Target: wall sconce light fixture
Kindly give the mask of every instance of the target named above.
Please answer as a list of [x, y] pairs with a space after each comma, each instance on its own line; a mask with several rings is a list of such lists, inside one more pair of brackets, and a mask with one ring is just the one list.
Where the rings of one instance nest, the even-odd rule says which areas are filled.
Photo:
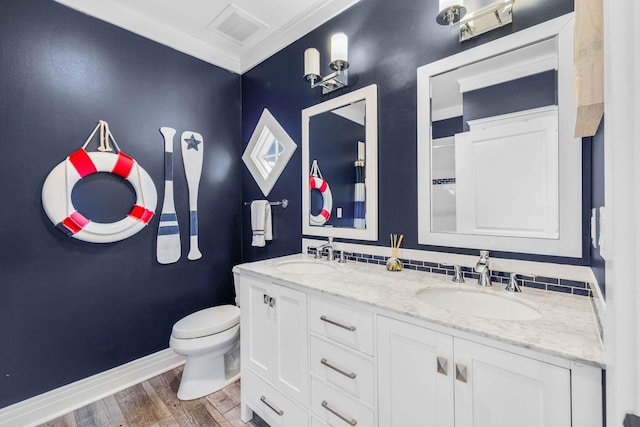
[[474, 12], [470, 13], [465, 16], [466, 9], [462, 4], [462, 0], [439, 0], [440, 11], [436, 18], [436, 22], [442, 25], [452, 25], [459, 22], [460, 26], [459, 40], [464, 41], [479, 35], [508, 24], [512, 22], [512, 12], [514, 0], [499, 0]]
[[343, 33], [336, 33], [331, 38], [331, 61], [329, 66], [334, 72], [324, 77], [320, 76], [320, 55], [318, 50], [314, 48], [309, 48], [304, 51], [304, 78], [311, 83], [311, 89], [319, 86], [323, 88], [322, 93], [325, 94], [348, 85], [348, 70], [349, 65], [348, 58], [348, 37]]
[[466, 40], [508, 24], [512, 22], [513, 6], [514, 0], [500, 0], [467, 15], [460, 23], [460, 41]]
[[466, 14], [466, 9], [463, 5], [463, 0], [439, 0], [439, 9], [440, 11], [436, 18], [436, 22], [441, 25], [447, 25], [451, 26], [460, 21], [460, 19]]

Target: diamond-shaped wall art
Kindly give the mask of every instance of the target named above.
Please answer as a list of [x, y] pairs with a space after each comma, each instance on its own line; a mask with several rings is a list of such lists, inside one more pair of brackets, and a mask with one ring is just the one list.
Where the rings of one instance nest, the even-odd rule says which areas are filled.
[[268, 196], [275, 183], [286, 166], [297, 146], [295, 143], [270, 112], [265, 108], [255, 128], [248, 145], [243, 154], [242, 159], [265, 196]]

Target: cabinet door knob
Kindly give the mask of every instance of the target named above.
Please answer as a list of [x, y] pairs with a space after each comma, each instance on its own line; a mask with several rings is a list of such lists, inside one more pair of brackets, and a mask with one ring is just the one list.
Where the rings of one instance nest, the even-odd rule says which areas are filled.
[[457, 363], [455, 364], [456, 370], [456, 379], [461, 382], [466, 383], [467, 383], [467, 367], [463, 364]]
[[323, 321], [339, 327], [353, 332], [353, 331], [357, 330], [355, 326], [347, 326], [345, 325], [329, 319], [324, 315], [323, 315], [319, 318]]
[[260, 400], [268, 407], [276, 413], [277, 415], [282, 416], [284, 413], [284, 411], [280, 409], [278, 409], [274, 406], [268, 402], [265, 396], [261, 396]]
[[446, 358], [442, 357], [437, 357], [437, 372], [446, 376], [448, 375], [448, 361]]
[[323, 400], [321, 404], [322, 406], [323, 407], [347, 423], [352, 426], [354, 426], [357, 424], [357, 420], [356, 420], [352, 418], [348, 418], [331, 408], [326, 400]]
[[269, 297], [269, 305], [272, 309], [274, 307], [276, 303], [276, 299], [272, 297]]
[[322, 358], [320, 362], [324, 365], [345, 376], [351, 379], [355, 379], [357, 375], [357, 374], [352, 372], [348, 373], [334, 366], [328, 362], [326, 358]]

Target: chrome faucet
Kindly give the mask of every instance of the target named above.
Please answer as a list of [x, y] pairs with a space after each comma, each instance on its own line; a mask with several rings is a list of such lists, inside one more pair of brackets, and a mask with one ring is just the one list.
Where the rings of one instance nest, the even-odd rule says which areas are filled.
[[474, 271], [479, 274], [478, 281], [478, 285], [485, 287], [492, 286], [491, 279], [491, 273], [489, 263], [489, 251], [481, 250], [480, 253], [480, 258], [475, 267]]
[[510, 274], [509, 282], [505, 288], [506, 291], [518, 293], [522, 291], [519, 284], [518, 283], [517, 279], [518, 273], [512, 272]]
[[323, 250], [326, 248], [328, 252], [327, 256], [327, 260], [332, 261], [335, 259], [333, 244], [333, 237], [329, 237], [327, 242], [315, 248], [316, 253], [315, 256], [316, 259], [321, 259]]

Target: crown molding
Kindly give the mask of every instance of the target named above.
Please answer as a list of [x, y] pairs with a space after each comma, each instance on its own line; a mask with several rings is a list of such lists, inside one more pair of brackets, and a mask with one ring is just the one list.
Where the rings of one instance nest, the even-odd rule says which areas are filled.
[[82, 0], [54, 0], [59, 3], [179, 51], [237, 74], [242, 74], [330, 19], [338, 15], [360, 0], [329, 0], [321, 5], [308, 9], [291, 19], [288, 25], [276, 30], [244, 51], [237, 49], [233, 52], [229, 52], [190, 34], [177, 30], [166, 24], [149, 18], [144, 15], [123, 7], [118, 3], [111, 0], [90, 1]]
[[321, 25], [345, 11], [361, 0], [330, 0], [318, 7], [312, 8], [301, 13], [295, 17], [290, 21], [291, 25], [287, 27], [283, 27], [271, 33], [268, 37], [257, 43], [241, 55], [240, 54], [241, 73], [248, 71], [263, 61], [295, 41], [317, 28]]

